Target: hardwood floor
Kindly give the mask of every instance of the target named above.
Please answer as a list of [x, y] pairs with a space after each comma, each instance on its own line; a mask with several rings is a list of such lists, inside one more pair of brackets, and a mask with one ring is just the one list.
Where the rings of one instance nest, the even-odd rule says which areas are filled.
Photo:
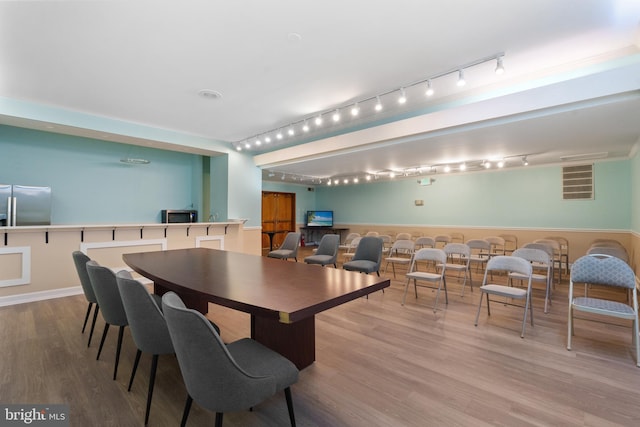
[[[549, 314], [543, 314], [543, 291], [534, 292], [534, 328], [528, 324], [524, 340], [520, 336], [522, 310], [494, 303], [490, 319], [483, 305], [478, 328], [473, 325], [479, 298], [477, 289], [460, 297], [460, 285], [453, 276], [449, 280], [449, 303], [433, 314], [434, 292], [420, 287], [417, 301], [410, 288], [405, 307], [400, 304], [405, 284], [401, 273], [395, 281], [389, 271], [392, 287], [319, 314], [316, 319], [316, 363], [302, 371], [298, 382], [292, 389], [298, 426], [472, 426], [491, 425], [518, 426], [640, 426], [640, 368], [636, 368], [630, 328], [577, 320], [572, 352], [566, 351], [567, 309], [567, 283], [558, 285]], [[143, 355], [131, 393], [126, 390], [136, 350], [128, 330], [125, 334], [117, 381], [112, 380], [117, 330], [110, 330], [100, 361], [95, 360], [103, 323], [100, 317], [90, 349], [86, 347], [88, 332], [80, 333], [87, 304], [82, 296], [78, 296], [0, 308], [0, 403], [64, 403], [70, 406], [71, 426], [140, 426], [143, 422], [151, 356]], [[179, 426], [186, 394], [175, 356], [160, 356], [149, 426]], [[288, 419], [284, 394], [279, 394], [249, 411], [225, 414], [224, 426], [287, 426]], [[230, 341], [249, 335], [249, 318], [245, 314], [211, 305], [209, 315], [221, 326], [223, 339]], [[193, 405], [188, 426], [213, 426], [214, 414]], [[304, 247], [299, 257], [300, 262], [309, 249]], [[474, 286], [482, 277], [474, 272]]]

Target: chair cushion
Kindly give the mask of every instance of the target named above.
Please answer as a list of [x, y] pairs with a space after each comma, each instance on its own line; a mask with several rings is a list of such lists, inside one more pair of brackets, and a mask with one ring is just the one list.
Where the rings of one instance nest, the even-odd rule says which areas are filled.
[[626, 304], [614, 301], [592, 298], [578, 297], [573, 300], [572, 305], [574, 309], [587, 312], [604, 314], [622, 318], [635, 319], [635, 314], [633, 309], [634, 308]]
[[409, 279], [421, 280], [436, 281], [440, 280], [441, 276], [440, 274], [419, 271], [416, 271], [406, 274], [406, 277]]
[[273, 376], [276, 380], [276, 388], [278, 391], [283, 390], [288, 387], [297, 382], [299, 371], [293, 363], [284, 357], [254, 340], [248, 338], [244, 338], [227, 345], [227, 349], [238, 365], [248, 373], [255, 376]]
[[310, 255], [312, 256], [305, 257], [304, 262], [310, 264], [324, 264], [333, 263], [334, 256], [328, 255]]
[[378, 268], [378, 264], [372, 261], [364, 260], [353, 260], [355, 261], [350, 261], [343, 264], [343, 269], [351, 271], [357, 271], [361, 272], [368, 273], [376, 272]]
[[292, 255], [293, 251], [289, 250], [280, 249], [269, 252], [268, 257], [277, 258], [285, 258], [292, 257]]
[[526, 297], [528, 291], [525, 289], [518, 288], [494, 284], [488, 284], [480, 287], [481, 291], [490, 294], [522, 299]]

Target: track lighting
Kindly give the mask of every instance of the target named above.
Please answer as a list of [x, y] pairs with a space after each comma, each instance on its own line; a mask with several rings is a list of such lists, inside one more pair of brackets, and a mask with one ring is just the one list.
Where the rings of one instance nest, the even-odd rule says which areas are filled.
[[237, 146], [236, 147], [237, 152], [238, 151], [242, 151], [242, 147], [239, 145]]
[[498, 56], [497, 59], [497, 63], [495, 71], [495, 73], [499, 75], [504, 73], [505, 69], [504, 68], [502, 56]]
[[258, 138], [257, 137], [255, 144], [257, 145], [255, 146], [260, 146], [262, 143], [260, 139]]
[[404, 88], [400, 88], [400, 96], [398, 99], [398, 103], [401, 104], [405, 104], [407, 100]]
[[[383, 110], [383, 105], [380, 97], [399, 92], [398, 103], [403, 106], [407, 102], [406, 89], [426, 83], [425, 96], [430, 97], [434, 95], [433, 80], [456, 73], [458, 74], [457, 86], [461, 87], [466, 84], [464, 73], [466, 69], [491, 61], [496, 61], [495, 73], [500, 74], [504, 73], [504, 66], [503, 62], [505, 54], [504, 52], [500, 52], [493, 55], [481, 58], [465, 64], [461, 64], [455, 67], [439, 73], [433, 74], [424, 79], [405, 84], [399, 88], [388, 90], [366, 98], [353, 101], [351, 104], [333, 106], [329, 109], [319, 112], [312, 113], [312, 115], [292, 122], [284, 126], [280, 129], [273, 129], [258, 135], [276, 135], [277, 139], [281, 141], [283, 130], [287, 130], [288, 136], [295, 136], [294, 126], [298, 126], [299, 123], [303, 123], [301, 129], [305, 133], [310, 130], [308, 121], [312, 120], [316, 127], [320, 127], [323, 123], [323, 115], [330, 115], [335, 123], [340, 122], [340, 110], [348, 108], [353, 117], [362, 116], [373, 111], [379, 112]], [[255, 135], [247, 138], [245, 140], [232, 143], [236, 147], [244, 143], [248, 143], [259, 136]], [[265, 136], [262, 140], [266, 143], [270, 142], [269, 136]]]
[[460, 69], [458, 72], [458, 77], [457, 86], [460, 87], [466, 85], [466, 81], [464, 77], [464, 73], [463, 69]]
[[504, 162], [505, 161], [501, 160], [497, 163], [498, 168], [503, 168], [504, 166]]
[[486, 162], [483, 163], [484, 167], [487, 169], [491, 168], [491, 162], [486, 161]]
[[375, 107], [375, 111], [380, 111], [384, 108], [383, 107], [381, 103], [380, 96], [376, 96], [376, 102], [377, 100]]
[[245, 143], [245, 147], [246, 149], [250, 149], [251, 147], [249, 143], [247, 143], [249, 142]]
[[460, 164], [459, 168], [461, 171], [465, 171], [466, 169], [466, 163], [461, 163], [463, 164]]
[[528, 159], [527, 161], [527, 156], [523, 156], [522, 159], [522, 163], [524, 166], [528, 166], [529, 164]]
[[425, 94], [425, 95], [429, 97], [433, 95], [434, 93], [434, 91], [432, 87], [432, 83], [431, 80], [428, 80], [427, 83], [427, 88]]
[[444, 168], [444, 172], [447, 173], [451, 171], [451, 167], [448, 165], [447, 164]]

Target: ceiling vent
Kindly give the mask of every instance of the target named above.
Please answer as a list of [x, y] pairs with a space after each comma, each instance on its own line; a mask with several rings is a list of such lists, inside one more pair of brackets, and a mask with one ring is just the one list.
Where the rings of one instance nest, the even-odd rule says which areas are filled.
[[594, 200], [594, 187], [593, 164], [588, 164], [586, 165], [581, 165], [562, 167], [563, 200]]

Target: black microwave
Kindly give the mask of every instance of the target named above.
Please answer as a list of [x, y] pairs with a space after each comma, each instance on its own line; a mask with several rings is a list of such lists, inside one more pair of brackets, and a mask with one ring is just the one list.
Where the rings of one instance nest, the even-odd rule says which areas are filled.
[[193, 223], [197, 222], [197, 210], [161, 210], [161, 223]]

